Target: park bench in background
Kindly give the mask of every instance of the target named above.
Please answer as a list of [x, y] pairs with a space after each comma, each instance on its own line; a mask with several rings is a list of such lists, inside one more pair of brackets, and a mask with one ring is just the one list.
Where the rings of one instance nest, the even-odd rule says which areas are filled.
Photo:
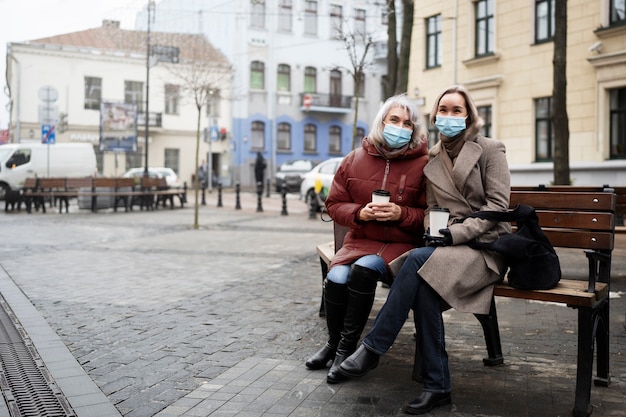
[[[573, 413], [574, 417], [589, 416], [592, 410], [590, 399], [595, 346], [596, 352], [596, 378], [592, 381], [599, 386], [608, 386], [610, 381], [609, 368], [609, 296], [611, 269], [611, 259], [615, 235], [615, 215], [617, 196], [612, 190], [598, 187], [594, 191], [564, 190], [525, 191], [513, 190], [510, 196], [510, 207], [523, 203], [535, 207], [542, 229], [555, 247], [581, 249], [580, 256], [585, 256], [588, 266], [588, 279], [584, 281], [564, 276], [556, 287], [550, 290], [519, 290], [509, 286], [506, 281], [496, 285], [490, 313], [486, 315], [475, 315], [483, 328], [488, 355], [483, 361], [487, 367], [504, 363], [496, 309], [495, 297], [506, 297], [563, 304], [578, 311], [578, 345], [575, 399]], [[334, 240], [317, 246], [322, 269], [322, 280], [326, 277], [328, 267], [336, 249], [340, 248], [348, 228], [335, 225]], [[414, 369], [415, 375], [421, 361], [417, 345]], [[323, 297], [319, 314], [324, 315]]]

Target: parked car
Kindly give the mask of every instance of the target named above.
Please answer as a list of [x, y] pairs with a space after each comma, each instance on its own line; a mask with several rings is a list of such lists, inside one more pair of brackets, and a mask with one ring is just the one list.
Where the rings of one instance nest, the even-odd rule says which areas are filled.
[[[150, 177], [154, 177], [158, 178], [161, 177], [165, 178], [168, 186], [171, 187], [180, 187], [179, 179], [177, 175], [171, 168], [161, 167], [148, 167], [148, 174]], [[122, 177], [127, 178], [136, 178], [138, 182], [140, 177], [144, 176], [145, 169], [142, 167], [137, 168], [132, 168], [122, 175]]]
[[335, 173], [344, 157], [337, 157], [326, 160], [317, 165], [310, 171], [303, 175], [300, 190], [300, 197], [307, 205], [311, 206], [318, 212], [324, 204], [329, 189], [330, 189]]
[[290, 160], [283, 163], [280, 167], [274, 178], [275, 182], [275, 188], [277, 192], [281, 192], [283, 183], [286, 184], [288, 193], [289, 192], [299, 191], [302, 180], [302, 176], [316, 166], [319, 162], [303, 159], [296, 160]]

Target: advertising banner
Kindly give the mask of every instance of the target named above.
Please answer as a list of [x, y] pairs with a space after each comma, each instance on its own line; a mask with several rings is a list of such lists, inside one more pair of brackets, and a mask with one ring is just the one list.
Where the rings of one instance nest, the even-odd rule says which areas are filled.
[[105, 103], [101, 103], [100, 126], [100, 151], [125, 152], [137, 152], [137, 109], [135, 104], [123, 103]]

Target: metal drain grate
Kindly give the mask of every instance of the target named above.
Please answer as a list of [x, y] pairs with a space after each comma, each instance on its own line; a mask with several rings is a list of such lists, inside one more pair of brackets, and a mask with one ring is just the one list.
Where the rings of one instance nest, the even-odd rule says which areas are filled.
[[37, 417], [41, 416], [52, 417], [75, 417], [73, 410], [56, 384], [53, 380], [33, 346], [25, 333], [18, 330], [18, 324], [4, 299], [0, 298], [0, 388], [12, 417]]

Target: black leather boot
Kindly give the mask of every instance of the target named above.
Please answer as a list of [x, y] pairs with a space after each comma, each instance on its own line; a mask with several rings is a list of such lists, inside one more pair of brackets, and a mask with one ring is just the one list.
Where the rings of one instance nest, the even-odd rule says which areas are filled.
[[377, 354], [368, 350], [362, 343], [356, 352], [344, 360], [340, 367], [340, 372], [349, 377], [361, 377], [368, 373], [371, 370], [375, 369], [378, 365], [380, 356]]
[[355, 351], [362, 332], [367, 322], [373, 304], [377, 282], [382, 277], [377, 271], [357, 265], [353, 264], [348, 284], [348, 297], [347, 308], [340, 339], [335, 358], [326, 378], [328, 383], [337, 383], [347, 380], [346, 376], [340, 373], [340, 364]]
[[341, 336], [341, 332], [343, 329], [347, 305], [348, 287], [346, 284], [337, 284], [327, 279], [324, 283], [324, 303], [326, 311], [326, 319], [329, 336], [327, 343], [317, 352], [308, 359], [305, 364], [311, 370], [325, 369], [329, 361], [334, 360]]

